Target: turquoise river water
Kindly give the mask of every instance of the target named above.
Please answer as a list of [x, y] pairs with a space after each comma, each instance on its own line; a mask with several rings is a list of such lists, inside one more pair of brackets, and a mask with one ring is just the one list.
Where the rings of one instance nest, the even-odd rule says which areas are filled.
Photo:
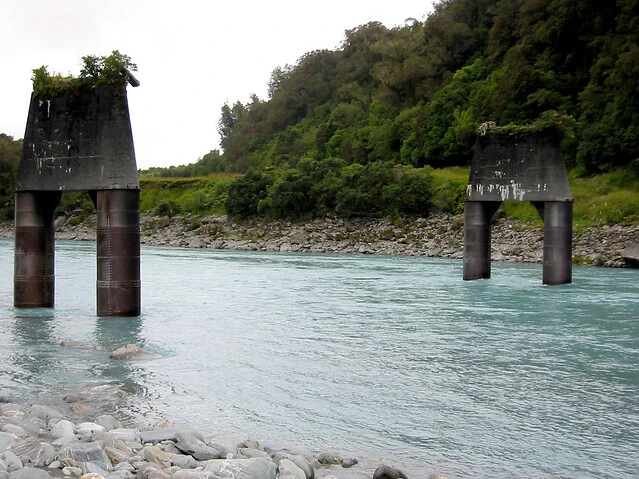
[[[571, 285], [551, 287], [541, 286], [541, 265], [493, 264], [492, 280], [463, 282], [461, 260], [353, 255], [284, 254], [149, 247], [142, 247], [142, 313], [140, 318], [97, 318], [95, 295], [95, 242], [57, 242], [56, 247], [56, 308], [18, 311], [12, 306], [13, 240], [0, 240], [0, 393], [61, 405], [63, 396], [100, 384], [117, 384], [126, 394], [101, 405], [132, 423], [170, 421], [195, 427], [208, 435], [257, 440], [266, 445], [315, 452], [330, 451], [371, 464], [383, 460], [400, 468], [412, 479], [436, 472], [449, 477], [598, 477], [631, 478], [639, 475], [639, 271], [575, 267]], [[109, 351], [132, 342], [162, 356], [159, 360], [109, 361]], [[76, 341], [88, 347], [64, 347], [64, 340]]]

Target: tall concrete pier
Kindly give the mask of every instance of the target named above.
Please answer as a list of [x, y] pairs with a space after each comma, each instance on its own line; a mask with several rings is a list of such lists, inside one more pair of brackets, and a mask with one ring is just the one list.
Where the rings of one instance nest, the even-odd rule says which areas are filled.
[[102, 316], [138, 316], [140, 312], [139, 183], [125, 86], [106, 84], [91, 86], [85, 84], [49, 94], [33, 94], [31, 99], [16, 190], [14, 305], [20, 308], [52, 307], [54, 303], [55, 276], [54, 271], [54, 212], [63, 191], [88, 191], [98, 211], [97, 256], [97, 315]]
[[491, 245], [490, 224], [503, 201], [532, 201], [544, 222], [543, 283], [550, 285], [570, 283], [572, 279], [572, 199], [565, 166], [559, 146], [558, 134], [534, 132], [511, 134], [497, 130], [478, 135], [467, 190], [465, 208], [463, 278], [467, 280], [486, 279], [491, 277]]

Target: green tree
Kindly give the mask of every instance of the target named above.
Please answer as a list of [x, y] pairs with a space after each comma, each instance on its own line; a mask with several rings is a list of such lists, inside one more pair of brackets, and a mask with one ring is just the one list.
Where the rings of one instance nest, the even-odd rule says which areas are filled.
[[0, 133], [0, 219], [5, 220], [12, 219], [14, 215], [14, 202], [15, 182], [20, 160], [22, 149], [23, 140], [14, 140], [12, 136]]

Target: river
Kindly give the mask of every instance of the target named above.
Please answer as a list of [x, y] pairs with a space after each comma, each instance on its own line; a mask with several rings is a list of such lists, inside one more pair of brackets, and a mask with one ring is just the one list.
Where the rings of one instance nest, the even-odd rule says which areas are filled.
[[[414, 257], [294, 254], [142, 247], [142, 315], [138, 318], [96, 318], [94, 242], [56, 242], [56, 308], [18, 311], [12, 305], [13, 241], [0, 239], [0, 394], [24, 397], [64, 407], [63, 396], [94, 385], [117, 384], [125, 394], [99, 406], [133, 423], [169, 421], [192, 426], [212, 436], [243, 439], [252, 438], [266, 445], [313, 452], [330, 451], [368, 463], [385, 460], [417, 479], [435, 471], [448, 477], [636, 477], [639, 466], [639, 270], [575, 267], [571, 285], [548, 287], [541, 284], [541, 265], [493, 264], [492, 280], [463, 282], [461, 261]], [[132, 342], [162, 356], [158, 360], [109, 361], [109, 351]], [[62, 346], [67, 339], [81, 346]]]

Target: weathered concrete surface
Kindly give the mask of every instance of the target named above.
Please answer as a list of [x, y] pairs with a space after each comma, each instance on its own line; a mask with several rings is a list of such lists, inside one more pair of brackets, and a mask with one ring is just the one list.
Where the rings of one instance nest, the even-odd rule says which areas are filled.
[[557, 143], [551, 138], [543, 136], [533, 135], [514, 141], [505, 134], [490, 133], [485, 135], [478, 135], [471, 167], [471, 171], [467, 191], [467, 201], [564, 201], [572, 199], [564, 161]]
[[113, 88], [107, 84], [92, 88], [87, 87], [71, 93], [52, 96], [32, 96], [29, 110], [17, 183], [17, 191], [81, 191], [111, 189], [139, 189], [139, 183], [129, 116], [126, 90]]

